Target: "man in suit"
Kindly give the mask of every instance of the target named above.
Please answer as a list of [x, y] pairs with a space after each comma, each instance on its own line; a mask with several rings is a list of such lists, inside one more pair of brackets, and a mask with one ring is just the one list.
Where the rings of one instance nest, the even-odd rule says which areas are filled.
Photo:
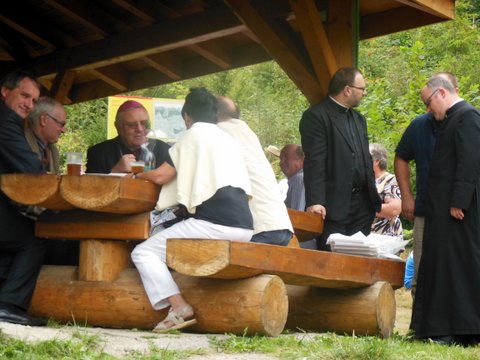
[[[45, 250], [43, 242], [34, 236], [34, 224], [32, 220], [22, 215], [6, 195], [0, 192], [0, 261], [4, 266], [0, 274], [0, 298], [0, 322], [6, 322], [27, 325], [45, 325], [45, 320], [29, 316], [27, 312], [42, 263]], [[17, 71], [6, 75], [0, 84], [0, 174], [19, 173], [44, 173], [44, 167], [37, 155], [31, 151], [24, 135], [24, 120], [32, 110], [40, 94], [40, 85], [32, 75], [25, 72]]]
[[[131, 172], [131, 162], [140, 159], [146, 150], [147, 137], [146, 136], [150, 128], [149, 115], [144, 106], [138, 102], [133, 100], [127, 100], [118, 109], [115, 120], [115, 124], [118, 134], [116, 138], [104, 141], [89, 148], [87, 152], [87, 156], [86, 173], [122, 173]], [[167, 159], [169, 146], [164, 141], [156, 140], [151, 143], [155, 145], [151, 150], [155, 158], [154, 168], [159, 166]]]
[[326, 241], [331, 233], [341, 233], [345, 235], [352, 235], [359, 231], [368, 236], [376, 212], [380, 211], [381, 203], [375, 185], [372, 160], [369, 151], [366, 120], [361, 114], [353, 109], [358, 106], [366, 94], [365, 81], [360, 71], [355, 68], [341, 68], [334, 75], [329, 84], [328, 95], [324, 100], [305, 111], [300, 122], [300, 129], [302, 145], [305, 154], [304, 167], [304, 179], [306, 195], [306, 211], [321, 214], [324, 219], [324, 233], [317, 238], [317, 249], [322, 250], [329, 250]]

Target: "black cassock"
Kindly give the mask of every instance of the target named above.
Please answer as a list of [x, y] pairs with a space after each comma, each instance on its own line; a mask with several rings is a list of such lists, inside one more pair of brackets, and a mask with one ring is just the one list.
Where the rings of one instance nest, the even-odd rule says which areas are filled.
[[[480, 111], [461, 100], [449, 109], [441, 129], [431, 161], [429, 173], [423, 251], [419, 272], [411, 326], [418, 338], [422, 338], [435, 336], [480, 334], [480, 202], [479, 197], [480, 183]], [[461, 222], [450, 215], [450, 207], [464, 208], [465, 217]]]

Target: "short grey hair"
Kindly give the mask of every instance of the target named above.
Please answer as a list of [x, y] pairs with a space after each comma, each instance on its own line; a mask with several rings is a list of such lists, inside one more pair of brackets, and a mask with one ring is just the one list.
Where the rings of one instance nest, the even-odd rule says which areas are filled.
[[438, 74], [431, 77], [428, 81], [426, 86], [433, 91], [434, 91], [440, 88], [443, 88], [448, 91], [448, 92], [453, 94], [457, 92], [454, 86], [451, 81], [447, 80], [445, 77]]
[[378, 143], [371, 143], [369, 146], [369, 150], [373, 161], [379, 161], [379, 168], [382, 170], [386, 170], [387, 168], [388, 154], [387, 150], [382, 144]]
[[31, 126], [37, 126], [39, 118], [42, 114], [49, 114], [53, 111], [56, 106], [62, 106], [60, 102], [59, 102], [53, 98], [45, 96], [39, 98], [30, 114], [28, 115], [27, 120]]

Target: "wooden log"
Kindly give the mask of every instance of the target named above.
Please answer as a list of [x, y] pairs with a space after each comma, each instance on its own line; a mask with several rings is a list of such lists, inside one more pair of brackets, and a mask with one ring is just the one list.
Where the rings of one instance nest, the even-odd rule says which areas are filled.
[[387, 281], [395, 288], [403, 287], [404, 270], [405, 262], [397, 261], [304, 249], [256, 243], [221, 240], [183, 239], [168, 239], [167, 244], [167, 263], [169, 267], [183, 274], [197, 276], [227, 279], [239, 279], [257, 275], [262, 273], [278, 275], [287, 284], [343, 289], [365, 287], [373, 284], [378, 281]]
[[116, 280], [122, 270], [132, 265], [130, 258], [132, 248], [131, 244], [123, 241], [107, 240], [84, 239], [80, 241], [80, 253], [79, 260], [78, 279], [85, 281], [111, 281]]
[[323, 224], [324, 226], [323, 218], [319, 215], [315, 214], [288, 208], [288, 213], [296, 236], [300, 242], [308, 241], [315, 238], [323, 232]]
[[360, 289], [339, 290], [335, 289], [322, 289], [318, 288], [288, 285], [287, 290], [289, 301], [289, 313], [286, 328], [291, 329], [313, 331], [331, 331], [343, 334], [372, 335], [379, 335], [386, 337], [391, 335], [394, 327], [396, 312], [396, 304], [393, 288], [386, 282], [378, 282], [373, 285]]
[[41, 207], [56, 210], [61, 210], [74, 209], [73, 205], [69, 203], [60, 195], [59, 190], [60, 176], [52, 174], [6, 174], [1, 176], [0, 183], [1, 190], [11, 199], [16, 202], [21, 204]]
[[60, 192], [61, 196], [76, 207], [87, 210], [119, 214], [129, 214], [145, 212], [151, 210], [155, 207], [158, 197], [160, 191], [160, 187], [149, 181], [141, 179], [135, 179], [117, 176], [85, 175], [83, 176], [63, 176], [60, 185]]
[[[77, 281], [77, 268], [70, 266], [45, 266], [41, 270], [34, 293], [29, 313], [38, 316], [50, 317], [62, 323], [72, 322], [106, 327], [151, 329], [166, 316], [168, 308], [157, 312], [153, 310], [144, 291], [138, 272], [134, 269], [126, 269], [121, 272], [117, 280], [112, 282], [93, 282]], [[277, 276], [263, 275], [249, 279], [230, 281], [194, 278], [174, 273], [174, 278], [187, 301], [193, 306], [198, 323], [190, 330], [203, 333], [230, 333], [242, 335], [246, 329], [249, 335], [257, 334], [275, 336], [281, 333], [286, 322], [288, 310], [288, 300], [284, 283]]]
[[149, 237], [150, 223], [150, 213], [146, 212], [137, 214], [112, 214], [95, 212], [76, 209], [77, 210], [63, 211], [58, 213], [50, 212], [46, 212], [41, 215], [35, 226], [35, 232], [36, 236], [47, 238], [72, 239], [107, 239], [130, 240], [144, 240]]

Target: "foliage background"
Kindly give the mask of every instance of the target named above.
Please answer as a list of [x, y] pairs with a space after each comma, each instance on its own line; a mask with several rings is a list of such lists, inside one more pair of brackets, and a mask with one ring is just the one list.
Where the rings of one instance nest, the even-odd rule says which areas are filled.
[[[480, 0], [458, 0], [456, 4], [456, 20], [359, 42], [359, 65], [367, 81], [368, 95], [361, 104], [360, 111], [367, 117], [370, 141], [383, 143], [392, 155], [404, 130], [412, 119], [426, 111], [418, 93], [431, 74], [438, 71], [450, 71], [458, 76], [461, 96], [474, 105], [480, 107], [479, 87], [480, 75], [478, 68], [480, 61], [480, 32], [478, 26], [480, 18]], [[275, 145], [281, 148], [286, 143], [301, 143], [297, 125], [303, 112], [309, 105], [305, 98], [275, 62], [269, 62], [260, 64], [130, 93], [130, 95], [183, 99], [191, 87], [204, 86], [216, 94], [228, 96], [235, 100], [241, 109], [242, 117], [257, 134], [263, 146]], [[80, 151], [85, 153], [88, 147], [106, 139], [107, 99], [100, 99], [67, 107], [69, 118], [66, 132], [58, 143], [62, 154], [68, 151]], [[271, 158], [274, 168], [279, 176], [278, 159]]]

